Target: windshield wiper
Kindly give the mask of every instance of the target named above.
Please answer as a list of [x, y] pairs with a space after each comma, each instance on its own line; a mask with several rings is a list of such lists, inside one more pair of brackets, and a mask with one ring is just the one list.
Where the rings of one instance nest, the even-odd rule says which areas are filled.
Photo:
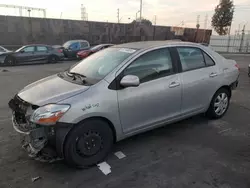
[[80, 78], [82, 82], [82, 83], [86, 83], [86, 79], [85, 81], [86, 76], [79, 73], [71, 72], [67, 71], [67, 75], [70, 77], [73, 77], [73, 80], [76, 80], [76, 77]]

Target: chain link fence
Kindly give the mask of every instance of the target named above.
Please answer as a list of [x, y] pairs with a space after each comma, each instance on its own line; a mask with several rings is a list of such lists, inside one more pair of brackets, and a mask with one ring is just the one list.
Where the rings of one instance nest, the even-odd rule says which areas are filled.
[[240, 35], [237, 31], [235, 35], [223, 36], [211, 36], [210, 41], [210, 45], [213, 49], [214, 50], [218, 52], [238, 53], [250, 53], [250, 34], [245, 34], [243, 31]]

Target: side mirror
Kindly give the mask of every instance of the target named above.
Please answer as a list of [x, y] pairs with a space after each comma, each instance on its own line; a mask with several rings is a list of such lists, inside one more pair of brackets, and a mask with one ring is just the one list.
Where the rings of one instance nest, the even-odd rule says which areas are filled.
[[20, 53], [24, 53], [26, 51], [22, 50], [21, 49]]
[[123, 77], [120, 82], [120, 85], [124, 87], [138, 87], [140, 85], [140, 81], [138, 76], [132, 75], [127, 75]]

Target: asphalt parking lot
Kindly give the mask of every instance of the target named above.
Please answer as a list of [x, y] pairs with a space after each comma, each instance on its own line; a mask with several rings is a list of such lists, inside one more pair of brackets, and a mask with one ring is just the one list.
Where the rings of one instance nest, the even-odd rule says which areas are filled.
[[[29, 159], [25, 152], [20, 148], [18, 134], [12, 129], [11, 118], [11, 113], [7, 105], [10, 98], [26, 85], [39, 79], [66, 69], [75, 62], [65, 62], [47, 65], [36, 65], [9, 67], [0, 67], [0, 165], [0, 188], [34, 188], [32, 187], [41, 188], [69, 188], [96, 187], [101, 188], [105, 187], [114, 188], [125, 188], [142, 187], [147, 188], [170, 187], [179, 188], [184, 187], [207, 188], [214, 187], [227, 188], [231, 187], [244, 188], [250, 187], [250, 86], [250, 79], [247, 75], [247, 68], [250, 61], [250, 56], [244, 55], [227, 55], [228, 58], [235, 59], [240, 66], [241, 70], [240, 82], [237, 90], [233, 92], [233, 96], [229, 110], [223, 119], [211, 121], [201, 116], [197, 116], [184, 121], [145, 133], [128, 139], [121, 142], [116, 145], [106, 161], [111, 167], [111, 174], [105, 176], [96, 166], [89, 169], [81, 170], [72, 169], [60, 162], [52, 164], [42, 163]], [[119, 160], [113, 153], [117, 151], [121, 151], [127, 156]], [[42, 177], [34, 182], [30, 181], [32, 177]]]

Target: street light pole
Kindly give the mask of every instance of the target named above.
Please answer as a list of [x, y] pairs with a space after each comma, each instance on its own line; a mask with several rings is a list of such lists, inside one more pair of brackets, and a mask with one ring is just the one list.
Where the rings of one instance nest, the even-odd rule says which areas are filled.
[[140, 0], [140, 23], [142, 19], [142, 0]]

